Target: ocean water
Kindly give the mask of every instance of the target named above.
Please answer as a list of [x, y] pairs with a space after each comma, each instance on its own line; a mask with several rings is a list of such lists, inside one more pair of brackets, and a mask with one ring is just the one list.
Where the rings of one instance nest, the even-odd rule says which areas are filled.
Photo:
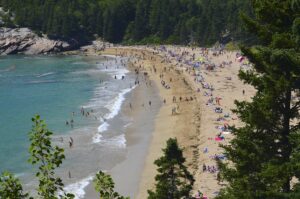
[[[125, 118], [116, 118], [127, 95], [134, 87], [134, 75], [126, 69], [126, 58], [106, 57], [62, 56], [8, 56], [0, 58], [0, 171], [8, 170], [20, 176], [27, 176], [22, 179], [30, 186], [35, 182], [29, 177], [33, 172], [32, 167], [27, 163], [29, 142], [28, 133], [31, 129], [31, 118], [36, 114], [40, 114], [54, 134], [53, 142], [66, 149], [67, 158], [62, 167], [58, 172], [63, 178], [68, 179], [67, 172], [72, 172], [72, 178], [67, 180], [69, 185], [65, 188], [71, 191], [77, 191], [78, 199], [84, 195], [84, 189], [92, 179], [91, 175], [98, 169], [108, 169], [122, 159], [126, 145], [126, 139], [121, 127], [125, 127], [130, 121]], [[74, 147], [69, 150], [68, 143], [69, 136], [74, 139]], [[116, 120], [117, 125], [111, 126], [112, 120]], [[74, 120], [74, 125], [70, 125], [70, 119]], [[81, 114], [83, 108], [85, 115]], [[65, 125], [68, 120], [69, 125]]]

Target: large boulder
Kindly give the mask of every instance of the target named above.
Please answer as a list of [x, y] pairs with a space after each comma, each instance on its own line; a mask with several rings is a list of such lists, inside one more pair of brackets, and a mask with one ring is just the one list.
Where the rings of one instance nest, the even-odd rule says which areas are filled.
[[0, 55], [4, 55], [21, 53], [26, 54], [39, 54], [54, 53], [69, 50], [73, 48], [75, 42], [71, 44], [65, 41], [57, 40], [53, 40], [46, 37], [41, 37], [36, 34], [28, 28], [0, 28]]

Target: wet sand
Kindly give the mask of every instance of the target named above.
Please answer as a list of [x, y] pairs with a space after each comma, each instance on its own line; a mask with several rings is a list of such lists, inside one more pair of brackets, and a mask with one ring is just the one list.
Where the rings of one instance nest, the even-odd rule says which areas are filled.
[[[158, 93], [158, 89], [154, 83], [152, 86], [146, 85], [142, 75], [140, 75], [139, 78], [140, 82], [132, 92], [128, 94], [122, 106], [122, 109], [118, 117], [123, 117], [130, 118], [130, 122], [125, 132], [126, 144], [125, 158], [121, 160], [119, 164], [108, 170], [108, 173], [111, 174], [115, 183], [116, 191], [125, 196], [130, 196], [131, 198], [135, 198], [138, 191], [139, 183], [144, 166], [144, 161], [147, 154], [154, 126], [154, 119], [163, 103]], [[96, 198], [98, 197], [94, 190], [93, 184], [90, 184], [86, 189], [85, 199]], [[151, 101], [151, 107], [147, 102]], [[130, 66], [129, 69], [133, 70]]]

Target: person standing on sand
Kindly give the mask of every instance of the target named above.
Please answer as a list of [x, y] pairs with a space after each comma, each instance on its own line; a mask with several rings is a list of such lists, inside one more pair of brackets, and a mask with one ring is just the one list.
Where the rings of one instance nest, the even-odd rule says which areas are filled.
[[69, 147], [72, 148], [73, 146], [73, 142], [74, 142], [72, 137], [70, 137], [69, 142]]

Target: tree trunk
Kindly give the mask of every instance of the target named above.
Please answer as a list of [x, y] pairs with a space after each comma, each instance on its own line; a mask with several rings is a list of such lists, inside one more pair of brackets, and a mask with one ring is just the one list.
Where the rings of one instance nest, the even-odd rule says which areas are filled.
[[[290, 114], [291, 94], [291, 88], [288, 88], [285, 94], [285, 102], [283, 120], [283, 125], [282, 144], [282, 150], [283, 160], [285, 163], [289, 163], [290, 161], [290, 156], [292, 151], [292, 147], [290, 141], [289, 142], [290, 128]], [[286, 176], [285, 182], [283, 185], [283, 192], [287, 193], [290, 192], [291, 189], [290, 184], [291, 176]], [[290, 74], [288, 74], [288, 79], [290, 79]]]

